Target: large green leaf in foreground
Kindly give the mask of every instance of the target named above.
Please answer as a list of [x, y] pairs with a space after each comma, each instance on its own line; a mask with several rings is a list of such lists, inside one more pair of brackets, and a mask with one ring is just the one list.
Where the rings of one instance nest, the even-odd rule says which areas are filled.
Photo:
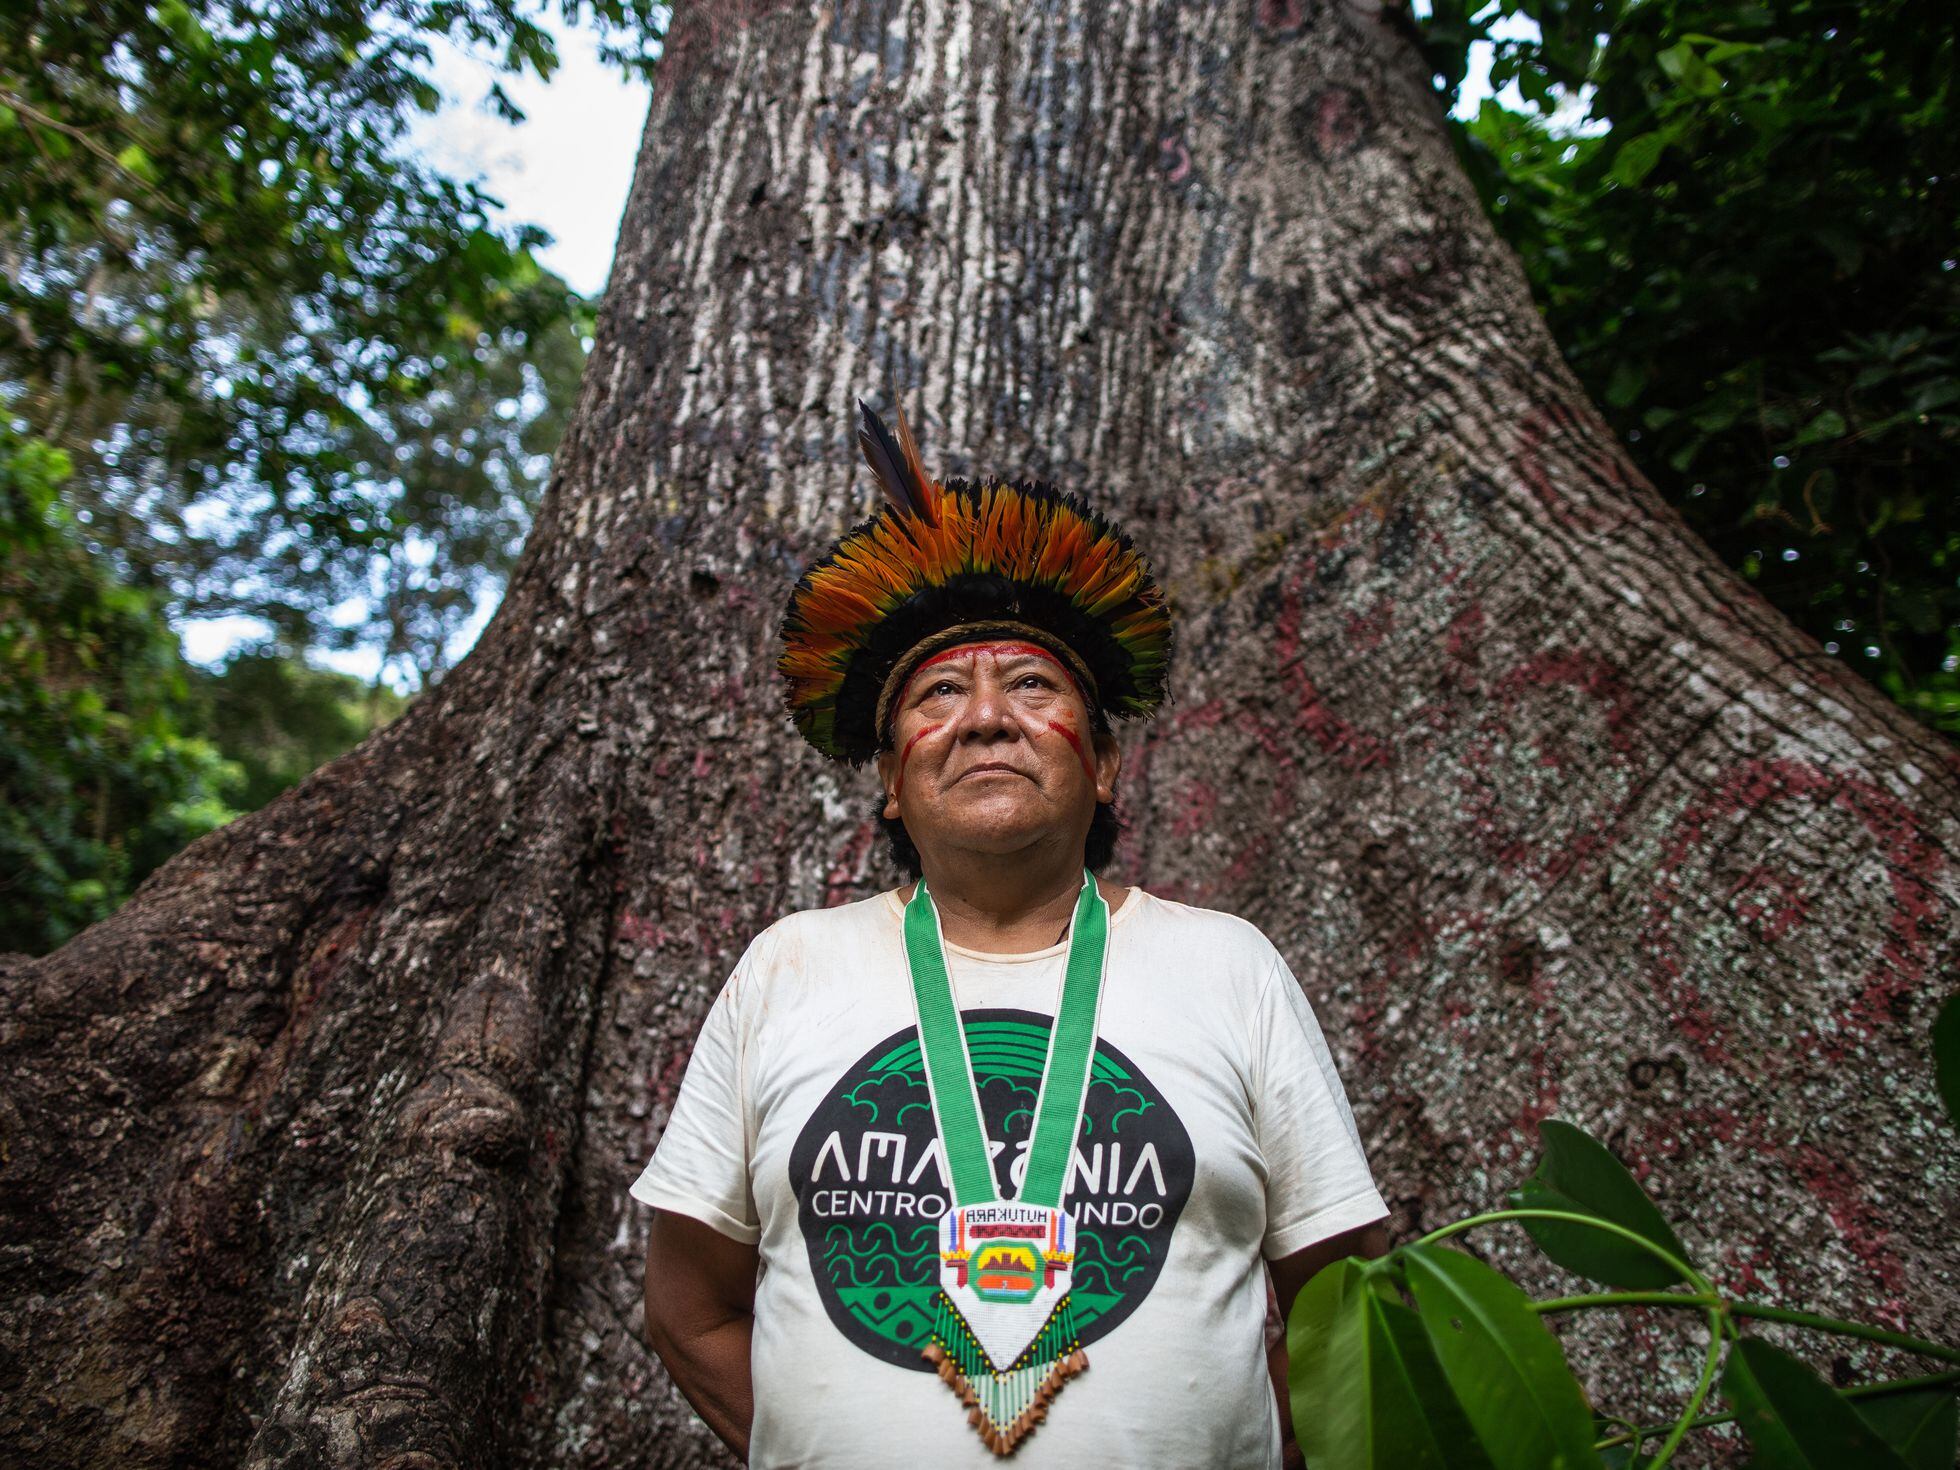
[[1760, 1338], [1744, 1338], [1730, 1352], [1723, 1375], [1723, 1391], [1755, 1453], [1754, 1465], [1764, 1470], [1910, 1470], [1907, 1465], [1855, 1408], [1802, 1362]]
[[1323, 1269], [1300, 1293], [1289, 1319], [1290, 1394], [1296, 1437], [1312, 1470], [1492, 1470], [1435, 1359], [1418, 1317], [1351, 1259]]
[[1856, 1412], [1915, 1470], [1953, 1470], [1956, 1458], [1956, 1425], [1960, 1421], [1955, 1390], [1948, 1388], [1861, 1398], [1855, 1401]]
[[1462, 1252], [1437, 1246], [1413, 1246], [1404, 1252], [1408, 1283], [1429, 1341], [1452, 1389], [1496, 1470], [1577, 1470], [1602, 1464], [1594, 1445], [1593, 1416], [1582, 1389], [1567, 1367], [1560, 1343], [1530, 1306], [1530, 1299], [1506, 1277]]
[[1933, 1030], [1933, 1047], [1937, 1085], [1950, 1119], [1956, 1126], [1960, 1126], [1960, 993], [1945, 1002], [1936, 1020]]
[[[1606, 1148], [1575, 1126], [1549, 1118], [1538, 1125], [1545, 1152], [1533, 1176], [1510, 1196], [1513, 1206], [1564, 1211], [1592, 1216], [1622, 1226], [1685, 1261], [1688, 1254], [1674, 1231], [1633, 1177]], [[1589, 1279], [1627, 1289], [1663, 1289], [1681, 1282], [1680, 1275], [1642, 1248], [1611, 1233], [1574, 1223], [1530, 1220], [1523, 1222], [1535, 1242], [1555, 1263]]]

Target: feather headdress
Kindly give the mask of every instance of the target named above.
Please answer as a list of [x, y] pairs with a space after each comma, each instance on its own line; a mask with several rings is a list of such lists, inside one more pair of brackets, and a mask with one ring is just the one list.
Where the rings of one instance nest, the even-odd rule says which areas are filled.
[[859, 765], [880, 750], [895, 689], [919, 660], [953, 643], [1007, 632], [1048, 646], [1072, 669], [1093, 706], [1112, 717], [1148, 716], [1164, 699], [1171, 638], [1169, 608], [1143, 557], [1126, 534], [1076, 496], [1035, 481], [937, 481], [926, 472], [901, 408], [897, 438], [862, 400], [858, 442], [888, 501], [877, 514], [851, 531], [797, 581], [783, 623], [779, 670], [787, 681], [790, 710], [800, 732], [824, 754]]

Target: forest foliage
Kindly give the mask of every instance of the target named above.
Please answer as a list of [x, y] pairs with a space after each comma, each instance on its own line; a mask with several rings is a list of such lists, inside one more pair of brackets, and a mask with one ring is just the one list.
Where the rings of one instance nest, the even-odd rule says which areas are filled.
[[1943, 0], [1437, 0], [1425, 31], [1440, 86], [1459, 86], [1474, 42], [1493, 46], [1492, 85], [1517, 106], [1490, 99], [1455, 129], [1461, 154], [1498, 229], [1518, 251], [1556, 342], [1645, 473], [1721, 557], [1832, 653], [1943, 733], [1960, 736], [1960, 325], [1960, 130], [1954, 126], [1960, 9]]
[[[459, 632], [500, 584], [523, 540], [583, 365], [591, 307], [536, 262], [542, 229], [501, 225], [481, 188], [434, 172], [406, 145], [411, 121], [443, 100], [428, 76], [438, 45], [489, 57], [501, 75], [552, 73], [557, 54], [538, 7], [505, 0], [306, 0], [264, 4], [44, 2], [8, 7], [0, 23], [0, 523], [1, 802], [7, 813], [0, 888], [0, 947], [43, 951], [109, 910], [180, 845], [358, 740], [391, 705], [382, 694], [350, 701], [344, 682], [307, 665], [307, 654], [365, 647], [398, 684], [416, 688], [439, 677]], [[565, 19], [598, 27], [612, 60], [644, 67], [666, 16], [644, 0], [566, 0]], [[174, 630], [190, 618], [249, 617], [263, 641], [214, 678], [184, 665]], [[488, 104], [517, 115], [499, 83]]]

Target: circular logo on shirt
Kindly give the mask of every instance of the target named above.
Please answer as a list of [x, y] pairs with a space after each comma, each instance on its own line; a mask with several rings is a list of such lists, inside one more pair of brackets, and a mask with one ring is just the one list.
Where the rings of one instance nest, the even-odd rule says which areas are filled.
[[[928, 1338], [939, 1274], [936, 1232], [941, 1217], [953, 1203], [937, 1138], [916, 1028], [906, 1027], [872, 1048], [840, 1077], [806, 1123], [791, 1152], [789, 1170], [814, 1279], [832, 1321], [859, 1348], [897, 1366], [931, 1371], [920, 1352]], [[1077, 1239], [1071, 1291], [1081, 1340], [1085, 1345], [1107, 1334], [1137, 1308], [1161, 1273], [1175, 1224], [1192, 1190], [1196, 1165], [1189, 1133], [1160, 1093], [1124, 1054], [1100, 1039], [1092, 1065], [1082, 1125], [1062, 1203], [1075, 1220]], [[1020, 1186], [1052, 1019], [1026, 1010], [990, 1009], [962, 1012], [1000, 1194], [1011, 1199]], [[1002, 1257], [997, 1288], [1015, 1288], [1017, 1264]]]

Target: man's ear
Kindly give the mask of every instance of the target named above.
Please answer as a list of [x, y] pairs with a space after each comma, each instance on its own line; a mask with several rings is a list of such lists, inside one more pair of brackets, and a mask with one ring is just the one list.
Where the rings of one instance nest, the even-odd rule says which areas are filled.
[[888, 819], [895, 820], [899, 819], [898, 803], [895, 794], [895, 786], [898, 756], [895, 751], [887, 750], [877, 754], [874, 759], [879, 780], [885, 796], [883, 814]]
[[1097, 732], [1092, 737], [1095, 760], [1098, 803], [1114, 802], [1116, 781], [1120, 771], [1122, 760], [1120, 747], [1114, 735], [1107, 732]]

